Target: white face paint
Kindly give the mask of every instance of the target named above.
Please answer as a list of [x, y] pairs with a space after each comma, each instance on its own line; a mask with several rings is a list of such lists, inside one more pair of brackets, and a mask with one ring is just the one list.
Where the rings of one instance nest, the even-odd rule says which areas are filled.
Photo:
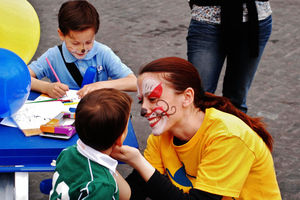
[[[157, 80], [152, 78], [145, 78], [142, 83], [142, 86], [143, 96], [145, 96], [145, 97], [151, 94], [155, 89], [156, 88], [160, 85], [162, 85], [160, 84], [162, 83]], [[161, 89], [159, 92], [159, 94], [156, 94], [155, 98], [160, 98], [162, 91]]]
[[[150, 108], [146, 108], [147, 110], [151, 110], [151, 113], [148, 113], [144, 116], [148, 119], [150, 127], [152, 128], [152, 132], [154, 135], [158, 135], [162, 134], [169, 118], [169, 116], [166, 112], [166, 108], [168, 108], [168, 106], [165, 101], [160, 101], [160, 97], [161, 97], [163, 91], [162, 84], [161, 82], [155, 79], [151, 78], [145, 78], [142, 83], [142, 91], [143, 99], [149, 101], [148, 105], [155, 104]], [[139, 94], [140, 98], [140, 91], [138, 89]]]
[[[73, 50], [72, 48], [68, 48], [68, 49], [73, 56], [78, 59], [81, 59], [85, 58], [85, 57], [90, 50], [89, 49], [85, 49], [81, 51]], [[82, 53], [83, 52], [85, 53]]]
[[158, 136], [158, 135], [162, 134], [167, 123], [168, 119], [169, 118], [165, 115], [166, 116], [156, 116], [162, 112], [158, 110], [156, 112], [152, 112], [148, 119], [149, 121], [150, 127], [152, 128], [152, 132], [153, 134]]

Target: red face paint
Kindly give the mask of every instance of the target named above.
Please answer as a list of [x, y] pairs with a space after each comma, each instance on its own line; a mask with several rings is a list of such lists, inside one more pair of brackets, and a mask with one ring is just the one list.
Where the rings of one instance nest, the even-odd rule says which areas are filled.
[[151, 121], [154, 119], [159, 119], [156, 122], [148, 124], [151, 126], [149, 127], [154, 127], [161, 119], [162, 116], [163, 118], [163, 113], [165, 113], [165, 111], [162, 106], [160, 106], [155, 108], [154, 108], [152, 112], [151, 113], [146, 115], [145, 118], [146, 116], [148, 120]]
[[155, 87], [149, 95], [148, 98], [160, 98], [162, 94], [163, 88], [162, 89], [162, 84], [161, 83]]

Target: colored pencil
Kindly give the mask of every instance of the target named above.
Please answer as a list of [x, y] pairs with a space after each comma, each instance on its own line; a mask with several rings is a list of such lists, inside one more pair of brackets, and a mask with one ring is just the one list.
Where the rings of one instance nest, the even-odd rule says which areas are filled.
[[64, 105], [74, 105], [80, 103], [78, 102], [73, 102], [69, 103], [64, 103]]
[[51, 64], [47, 57], [46, 56], [46, 60], [55, 77], [57, 80], [57, 81], [61, 83], [61, 82], [58, 77]]
[[59, 99], [47, 99], [45, 100], [36, 101], [26, 102], [29, 103], [36, 103], [47, 102], [52, 101], [56, 101]]
[[59, 101], [63, 103], [72, 103], [72, 101], [70, 100], [54, 99], [45, 99], [47, 100], [33, 101], [27, 103], [39, 103], [44, 102], [55, 101]]

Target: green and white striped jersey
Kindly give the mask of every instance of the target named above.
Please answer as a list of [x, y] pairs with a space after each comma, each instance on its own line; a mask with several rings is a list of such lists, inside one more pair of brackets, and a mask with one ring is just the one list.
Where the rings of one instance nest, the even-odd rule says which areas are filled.
[[91, 199], [96, 200], [100, 199], [107, 200], [119, 200], [119, 191], [116, 182], [109, 169], [90, 159], [82, 155], [77, 149], [77, 145], [74, 145], [66, 149], [61, 152], [56, 162], [56, 168], [55, 172], [53, 176], [53, 188], [50, 193], [50, 199], [52, 200], [61, 199], [65, 200], [70, 199], [87, 199], [85, 200]]

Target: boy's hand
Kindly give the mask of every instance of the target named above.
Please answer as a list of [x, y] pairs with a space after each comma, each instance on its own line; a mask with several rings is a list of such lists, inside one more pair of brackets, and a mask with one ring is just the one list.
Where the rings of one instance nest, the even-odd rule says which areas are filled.
[[93, 91], [98, 89], [105, 88], [105, 86], [101, 83], [103, 82], [96, 82], [94, 83], [88, 84], [83, 86], [77, 93], [77, 96], [78, 94], [79, 98], [82, 98], [87, 94]]
[[49, 85], [48, 85], [46, 93], [52, 98], [61, 98], [62, 96], [66, 95], [66, 93], [69, 89], [68, 85], [58, 82], [54, 82], [56, 83], [49, 83]]

